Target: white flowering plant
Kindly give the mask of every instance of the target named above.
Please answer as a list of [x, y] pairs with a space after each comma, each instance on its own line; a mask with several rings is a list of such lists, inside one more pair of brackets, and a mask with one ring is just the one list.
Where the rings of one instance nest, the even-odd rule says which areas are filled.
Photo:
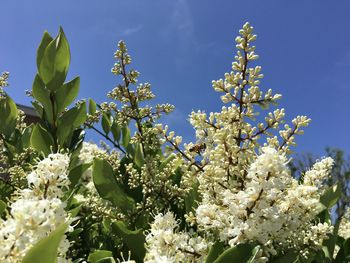
[[[296, 116], [289, 125], [284, 122], [285, 110], [276, 108], [280, 95], [261, 88], [262, 68], [255, 63], [258, 58], [253, 43], [256, 39], [252, 26], [246, 22], [235, 40], [237, 51], [231, 71], [212, 83], [214, 90], [220, 93], [224, 105], [220, 112], [197, 111], [190, 114], [190, 122], [195, 130], [196, 142], [182, 144], [182, 139], [159, 121], [162, 114], [170, 114], [175, 107], [169, 104], [158, 104], [152, 107], [148, 103], [154, 96], [149, 83], [138, 83], [139, 72], [130, 68], [131, 59], [124, 41], [119, 41], [112, 72], [123, 80], [108, 94], [109, 102], [97, 103], [92, 99], [76, 101], [79, 90], [79, 77], [66, 81], [70, 60], [69, 45], [62, 28], [54, 39], [45, 31], [37, 52], [37, 71], [30, 94], [39, 119], [37, 123], [25, 125], [25, 117], [5, 91], [9, 76], [6, 71], [0, 78], [0, 134], [1, 156], [0, 195], [0, 262], [149, 262], [216, 262], [348, 262], [350, 257], [350, 214], [332, 221], [332, 209], [342, 193], [338, 185], [327, 185], [334, 161], [330, 158], [322, 158], [298, 178], [292, 177], [289, 165], [296, 136], [301, 134], [311, 120], [305, 116]], [[89, 128], [104, 138], [100, 146], [85, 141], [85, 132]], [[257, 116], [266, 112], [265, 117]]]

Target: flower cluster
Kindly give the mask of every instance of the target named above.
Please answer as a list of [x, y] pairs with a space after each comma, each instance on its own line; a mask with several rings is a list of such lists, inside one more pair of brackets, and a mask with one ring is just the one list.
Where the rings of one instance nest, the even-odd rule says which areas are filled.
[[[328, 224], [314, 223], [315, 217], [323, 209], [319, 202], [320, 194], [320, 189], [308, 181], [301, 184], [291, 177], [285, 155], [270, 147], [263, 147], [262, 152], [250, 166], [247, 173], [244, 184], [214, 192], [210, 191], [203, 192], [203, 200], [196, 210], [195, 221], [200, 229], [219, 234], [219, 240], [227, 242], [231, 247], [241, 243], [256, 241], [263, 246], [268, 254], [276, 255], [278, 249], [296, 248], [301, 250], [306, 244], [309, 249], [318, 249], [322, 244], [322, 240], [326, 238], [326, 234], [332, 232], [332, 226]], [[317, 163], [307, 174], [323, 179], [330, 173], [331, 160], [327, 158]]]
[[168, 212], [165, 214], [157, 214], [146, 237], [146, 242], [147, 252], [144, 263], [171, 262], [193, 262], [195, 261], [200, 262], [205, 258], [212, 243], [208, 242], [203, 238], [199, 236], [195, 237], [190, 235], [189, 233], [178, 231], [179, 225], [172, 212]]
[[[46, 236], [64, 222], [69, 222], [70, 220], [65, 209], [66, 204], [60, 198], [62, 197], [64, 188], [69, 185], [69, 180], [67, 176], [67, 171], [69, 163], [69, 156], [58, 153], [56, 154], [51, 154], [46, 158], [38, 162], [34, 170], [27, 175], [28, 188], [19, 191], [16, 198], [10, 205], [10, 211], [7, 220], [0, 220], [0, 256], [1, 262], [21, 262], [25, 254], [33, 245]], [[65, 236], [61, 242], [59, 248], [58, 262], [68, 262], [65, 255], [69, 247], [69, 243]]]
[[[255, 110], [256, 106], [265, 109], [276, 103], [282, 95], [272, 93], [270, 88], [265, 94], [260, 88], [260, 80], [263, 76], [261, 67], [252, 65], [258, 56], [252, 43], [257, 38], [253, 33], [253, 28], [247, 22], [240, 31], [240, 36], [236, 38], [237, 54], [230, 73], [226, 73], [224, 80], [213, 81], [214, 91], [225, 93], [221, 97], [222, 101], [232, 105], [222, 107], [221, 112], [207, 114], [203, 111], [191, 112], [190, 121], [196, 132], [197, 142], [186, 145], [184, 150], [180, 150], [181, 139], [161, 128], [165, 140], [184, 157], [187, 166], [183, 165], [184, 178], [183, 182], [195, 182], [199, 184], [198, 191], [201, 198], [195, 211], [186, 214], [187, 223], [194, 226], [208, 243], [218, 240], [231, 247], [241, 244], [254, 243], [260, 246], [256, 262], [263, 262], [276, 255], [295, 248], [304, 258], [322, 247], [322, 243], [334, 229], [330, 223], [321, 223], [316, 216], [325, 208], [320, 203], [320, 197], [324, 190], [322, 186], [331, 170], [333, 162], [332, 158], [325, 158], [315, 164], [310, 171], [306, 172], [301, 182], [292, 177], [288, 165], [291, 146], [295, 145], [295, 135], [304, 133], [302, 128], [309, 124], [310, 119], [305, 116], [297, 116], [290, 125], [284, 123], [285, 109], [276, 109], [266, 115], [264, 122], [255, 123], [258, 114]], [[177, 249], [177, 254], [172, 253], [174, 246], [166, 240], [181, 238], [186, 233], [172, 234], [173, 225], [162, 224], [158, 235], [148, 235], [148, 255], [168, 256], [175, 257], [179, 263], [188, 255], [181, 249]], [[160, 222], [169, 222], [169, 215], [160, 214], [156, 218], [151, 231]], [[170, 237], [160, 232], [168, 230]], [[282, 123], [285, 129], [278, 129]]]
[[344, 237], [342, 238], [346, 239], [350, 238], [350, 210], [349, 207], [345, 214], [342, 218], [340, 222], [339, 228], [338, 232], [339, 236]]
[[136, 121], [139, 130], [140, 128], [141, 120], [146, 119], [152, 122], [155, 119], [159, 118], [162, 113], [168, 114], [174, 110], [174, 106], [167, 104], [157, 104], [155, 109], [147, 105], [143, 107], [140, 107], [140, 103], [154, 98], [155, 96], [151, 90], [151, 86], [149, 83], [139, 84], [135, 90], [130, 89], [130, 84], [137, 84], [140, 73], [136, 70], [132, 69], [128, 72], [125, 67], [131, 63], [131, 57], [128, 53], [126, 45], [122, 40], [118, 44], [118, 49], [115, 53], [115, 58], [118, 60], [111, 70], [113, 74], [117, 76], [120, 75], [123, 77], [124, 84], [120, 84], [108, 93], [108, 97], [124, 104], [120, 110], [116, 109], [114, 101], [109, 104], [109, 108], [116, 111], [118, 120], [120, 124], [125, 124], [132, 120]]
[[3, 89], [3, 87], [7, 87], [8, 86], [8, 82], [9, 74], [8, 72], [3, 72], [0, 77], [0, 99], [4, 97], [5, 95]]

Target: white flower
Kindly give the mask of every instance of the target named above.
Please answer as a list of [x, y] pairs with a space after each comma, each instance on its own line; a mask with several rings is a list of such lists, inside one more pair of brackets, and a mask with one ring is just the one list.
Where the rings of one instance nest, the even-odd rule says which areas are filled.
[[[30, 248], [40, 240], [45, 237], [58, 226], [65, 222], [69, 222], [70, 220], [65, 209], [66, 204], [58, 198], [63, 195], [63, 189], [69, 185], [69, 180], [67, 174], [69, 159], [68, 155], [58, 154], [51, 154], [46, 158], [38, 163], [35, 170], [28, 174], [27, 178], [30, 189], [24, 189], [18, 193], [17, 200], [11, 203], [10, 208], [10, 216], [5, 220], [0, 220], [0, 258], [1, 262], [21, 262], [23, 257]], [[65, 255], [70, 245], [68, 240], [64, 237], [61, 242], [58, 251], [58, 262], [67, 262]]]
[[193, 262], [194, 260], [198, 260], [206, 255], [211, 244], [201, 237], [191, 237], [188, 233], [176, 231], [179, 226], [177, 221], [176, 221], [172, 212], [168, 212], [165, 214], [157, 214], [153, 223], [151, 224], [151, 228], [146, 236], [146, 246], [147, 252], [145, 258], [145, 262], [149, 263], [162, 262]]

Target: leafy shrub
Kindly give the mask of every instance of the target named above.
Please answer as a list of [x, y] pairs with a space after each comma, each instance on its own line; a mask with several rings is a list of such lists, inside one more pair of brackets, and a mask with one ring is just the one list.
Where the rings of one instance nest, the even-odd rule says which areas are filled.
[[[284, 109], [274, 109], [263, 119], [257, 115], [276, 105], [281, 95], [260, 89], [261, 67], [255, 64], [258, 57], [252, 44], [256, 37], [250, 24], [246, 22], [236, 39], [237, 53], [230, 72], [212, 83], [214, 90], [221, 93], [221, 100], [225, 105], [220, 112], [207, 114], [203, 111], [192, 112], [189, 119], [196, 132], [196, 143], [182, 144], [182, 138], [158, 121], [162, 114], [170, 114], [174, 107], [169, 104], [159, 104], [152, 107], [146, 103], [154, 97], [149, 83], [138, 83], [139, 72], [130, 68], [131, 59], [124, 42], [119, 41], [112, 73], [121, 78], [121, 82], [107, 95], [111, 102], [96, 103], [93, 99], [74, 102], [79, 92], [79, 77], [66, 81], [70, 60], [69, 46], [62, 28], [54, 39], [45, 31], [37, 52], [37, 73], [34, 79], [32, 91], [33, 105], [40, 119], [39, 123], [27, 125], [23, 123], [23, 114], [5, 91], [1, 88], [0, 110], [1, 174], [0, 231], [0, 254], [1, 262], [136, 262], [343, 262], [347, 260], [349, 252], [349, 215], [332, 224], [330, 211], [341, 195], [340, 187], [326, 184], [333, 164], [332, 158], [325, 158], [317, 162], [297, 180], [292, 176], [288, 163], [296, 135], [301, 134], [311, 119], [298, 115], [289, 125], [284, 122]], [[84, 141], [86, 129], [93, 129], [105, 139], [101, 147]], [[4, 73], [0, 80], [1, 87], [7, 86], [8, 73]]]

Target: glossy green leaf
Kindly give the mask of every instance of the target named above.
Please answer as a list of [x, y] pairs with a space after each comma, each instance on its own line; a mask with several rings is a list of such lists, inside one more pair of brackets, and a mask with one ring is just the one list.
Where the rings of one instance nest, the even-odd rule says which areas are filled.
[[0, 201], [0, 218], [5, 211], [7, 206], [5, 202], [1, 200]]
[[97, 250], [95, 251], [88, 256], [88, 262], [92, 263], [96, 263], [98, 260], [108, 257], [112, 257], [113, 255], [114, 254], [110, 251], [106, 250]]
[[95, 159], [93, 165], [93, 180], [96, 188], [98, 192], [101, 197], [110, 201], [116, 206], [121, 208], [125, 212], [133, 210], [135, 206], [135, 201], [124, 192], [122, 188], [119, 184], [116, 179], [112, 168], [110, 164], [106, 160], [100, 159]]
[[71, 188], [75, 186], [78, 182], [82, 175], [92, 164], [93, 163], [83, 163], [78, 165], [71, 170], [70, 171], [68, 177], [71, 183], [70, 186]]
[[82, 206], [83, 205], [79, 205], [74, 208], [70, 210], [69, 211], [70, 217], [72, 218], [76, 217], [81, 210]]
[[55, 145], [54, 144], [54, 141], [50, 133], [39, 124], [36, 124], [33, 129], [30, 140], [31, 144], [35, 150], [36, 149], [39, 152], [43, 152], [46, 156], [51, 153], [51, 146]]
[[115, 121], [117, 120], [114, 120], [112, 126], [111, 125], [111, 130], [113, 137], [116, 142], [119, 142], [121, 135], [121, 129], [117, 122]]
[[84, 101], [81, 105], [73, 107], [62, 115], [59, 119], [58, 126], [58, 135], [60, 144], [63, 144], [66, 139], [70, 134], [73, 130], [75, 128], [77, 128], [82, 125], [85, 121], [87, 117], [86, 112], [86, 104]]
[[69, 68], [70, 62], [70, 50], [69, 45], [62, 27], [60, 27], [57, 44], [57, 51], [55, 59], [55, 70], [60, 72], [64, 72], [67, 73]]
[[86, 110], [86, 103], [84, 100], [84, 102], [80, 104], [77, 108], [77, 115], [73, 122], [73, 127], [75, 128], [79, 127], [85, 123], [87, 117]]
[[197, 181], [193, 184], [192, 188], [185, 197], [185, 208], [187, 213], [192, 212], [195, 210], [198, 205], [198, 203], [200, 200], [200, 195], [198, 190], [199, 184], [199, 182]]
[[80, 83], [80, 79], [81, 78], [77, 77], [72, 80], [64, 84], [61, 88], [57, 90], [56, 95], [57, 112], [60, 113], [74, 101], [78, 95], [79, 91]]
[[122, 127], [122, 136], [123, 134], [122, 145], [125, 147], [127, 147], [129, 144], [131, 137], [130, 133], [130, 129], [127, 126], [123, 126], [125, 127]]
[[79, 151], [79, 147], [80, 149], [82, 146], [82, 144], [85, 138], [85, 130], [82, 128], [81, 128], [74, 130], [74, 131], [71, 138], [69, 147], [70, 151]]
[[56, 38], [51, 41], [46, 47], [41, 60], [38, 68], [39, 74], [41, 78], [45, 84], [50, 90], [55, 91], [59, 89], [63, 83], [67, 74], [70, 62], [70, 52], [68, 42], [61, 27], [59, 33]]
[[323, 244], [327, 247], [328, 250], [330, 255], [333, 255], [334, 253], [335, 247], [337, 243], [338, 238], [338, 234], [340, 223], [342, 221], [338, 220], [334, 226], [333, 231], [333, 232], [329, 237], [328, 239], [324, 240]]
[[50, 91], [45, 88], [45, 84], [42, 81], [38, 73], [35, 77], [32, 87], [32, 91], [34, 98], [42, 104], [44, 108], [46, 115], [47, 119], [51, 124], [53, 121], [52, 102], [51, 103], [50, 96]]
[[237, 246], [233, 247], [230, 248], [224, 251], [214, 262], [215, 263], [248, 263], [250, 260], [254, 255], [254, 250], [255, 246], [250, 244], [238, 244]]
[[0, 133], [2, 133], [7, 137], [9, 137], [13, 132], [15, 128], [17, 115], [18, 114], [17, 107], [13, 100], [8, 96], [7, 95], [4, 99], [0, 100]]
[[65, 233], [67, 228], [67, 224], [63, 224], [58, 227], [46, 237], [41, 240], [32, 247], [27, 253], [23, 259], [22, 263], [57, 263], [57, 255], [58, 247]]
[[336, 263], [350, 262], [350, 238], [344, 241], [339, 251], [338, 252], [334, 261]]
[[47, 31], [45, 31], [42, 38], [41, 42], [37, 50], [37, 57], [36, 59], [37, 67], [38, 69], [40, 65], [46, 48], [48, 45], [53, 39]]
[[97, 108], [96, 102], [90, 98], [89, 99], [89, 114], [91, 115], [95, 113]]
[[37, 115], [41, 118], [43, 118], [44, 110], [42, 106], [36, 101], [32, 101], [31, 103], [35, 109], [37, 113]]
[[113, 257], [105, 257], [107, 258], [103, 258], [97, 261], [96, 263], [116, 263], [116, 262]]
[[335, 185], [331, 187], [330, 187], [324, 192], [320, 198], [320, 201], [325, 207], [330, 208], [334, 206], [337, 202], [341, 196], [342, 192], [341, 193], [341, 188], [339, 185]]
[[28, 148], [30, 145], [30, 136], [32, 135], [32, 131], [34, 126], [34, 124], [31, 124], [24, 129], [21, 137], [22, 145], [23, 148]]
[[205, 263], [213, 263], [223, 251], [224, 247], [224, 243], [222, 242], [217, 242], [213, 244], [213, 245], [210, 249], [207, 257]]
[[137, 166], [141, 168], [145, 161], [144, 159], [144, 155], [143, 151], [142, 146], [140, 143], [137, 143], [135, 149], [134, 161]]
[[144, 244], [145, 242], [145, 237], [143, 231], [143, 229], [140, 229], [132, 231], [128, 229], [124, 222], [120, 221], [119, 221], [112, 223], [112, 230], [120, 236], [123, 240], [123, 241], [131, 252], [132, 258], [136, 260], [138, 262], [142, 262], [146, 252]]
[[105, 134], [108, 134], [110, 132], [111, 128], [111, 121], [110, 117], [106, 114], [104, 113], [102, 116], [102, 124], [103, 132], [104, 130]]

